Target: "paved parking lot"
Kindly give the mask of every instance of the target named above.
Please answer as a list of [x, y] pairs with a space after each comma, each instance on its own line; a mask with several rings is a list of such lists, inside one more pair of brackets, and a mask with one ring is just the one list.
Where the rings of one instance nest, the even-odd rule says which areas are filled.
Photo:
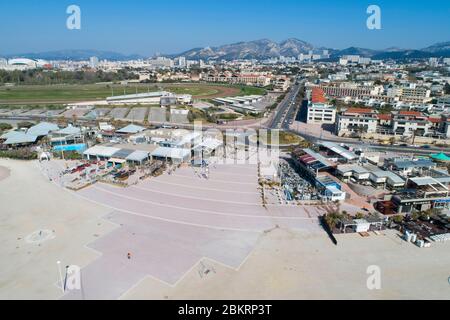
[[120, 120], [125, 120], [127, 115], [129, 111], [129, 108], [125, 108], [126, 107], [122, 108], [113, 108], [109, 114], [109, 117], [112, 117], [113, 119]]
[[144, 122], [147, 116], [148, 108], [146, 107], [135, 107], [137, 108], [132, 108], [127, 116], [126, 120], [133, 121]]

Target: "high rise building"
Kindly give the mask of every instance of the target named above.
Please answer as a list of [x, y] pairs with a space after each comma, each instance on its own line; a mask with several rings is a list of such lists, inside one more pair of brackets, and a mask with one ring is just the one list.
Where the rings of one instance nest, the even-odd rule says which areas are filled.
[[99, 63], [99, 61], [98, 57], [94, 57], [96, 56], [90, 58], [90, 67], [93, 68], [97, 68]]
[[186, 59], [185, 57], [179, 57], [178, 62], [178, 66], [181, 68], [185, 68], [187, 66]]

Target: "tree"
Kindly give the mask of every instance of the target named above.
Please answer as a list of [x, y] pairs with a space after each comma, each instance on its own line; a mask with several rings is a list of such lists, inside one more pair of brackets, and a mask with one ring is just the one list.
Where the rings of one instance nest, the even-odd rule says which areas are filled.
[[0, 123], [0, 132], [6, 131], [7, 130], [11, 130], [13, 128], [10, 124], [6, 123]]
[[358, 212], [355, 217], [357, 219], [363, 219], [365, 215], [363, 213], [359, 212]]
[[444, 87], [444, 93], [446, 94], [450, 94], [450, 84], [447, 82]]
[[391, 137], [389, 140], [390, 145], [394, 145], [394, 144], [396, 141], [395, 137]]
[[33, 126], [34, 124], [34, 123], [27, 121], [23, 121], [25, 122], [20, 122], [17, 124], [18, 128], [29, 128]]

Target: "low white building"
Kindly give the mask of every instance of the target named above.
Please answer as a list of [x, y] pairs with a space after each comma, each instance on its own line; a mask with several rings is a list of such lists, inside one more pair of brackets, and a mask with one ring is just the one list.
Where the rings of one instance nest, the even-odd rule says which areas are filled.
[[377, 113], [373, 109], [351, 108], [337, 116], [336, 127], [336, 134], [340, 136], [352, 134], [376, 133], [377, 129], [378, 121]]
[[307, 124], [334, 124], [336, 121], [336, 107], [323, 103], [315, 103], [308, 106]]
[[173, 99], [174, 103], [183, 104], [188, 104], [192, 103], [192, 96], [186, 94], [180, 95], [176, 95], [172, 93], [164, 91], [154, 92], [125, 95], [108, 97], [106, 100], [108, 104], [115, 105], [123, 105], [146, 104], [159, 105], [163, 99]]
[[346, 197], [346, 192], [344, 192], [340, 190], [334, 186], [327, 186], [324, 192], [324, 196], [330, 201], [335, 202], [340, 202], [345, 201]]

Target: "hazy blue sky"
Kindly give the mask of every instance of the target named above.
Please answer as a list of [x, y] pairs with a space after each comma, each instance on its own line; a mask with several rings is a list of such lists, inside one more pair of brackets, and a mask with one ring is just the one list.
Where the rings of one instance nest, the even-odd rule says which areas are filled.
[[[422, 48], [437, 42], [450, 41], [450, 0], [388, 0], [384, 1], [346, 0], [190, 0], [71, 0], [38, 0], [5, 0], [0, 2], [0, 54], [31, 52], [65, 49], [88, 49], [111, 50], [128, 54], [135, 53], [150, 55], [156, 53], [176, 53], [196, 47], [212, 46], [236, 42], [267, 38], [278, 41], [294, 37], [310, 42], [315, 45], [336, 48], [355, 46], [378, 49], [394, 46], [406, 48]], [[366, 28], [366, 10], [369, 4], [378, 4], [382, 10], [382, 30], [371, 31]], [[66, 7], [72, 3], [81, 7], [82, 19], [81, 30], [67, 30], [66, 25]]]

